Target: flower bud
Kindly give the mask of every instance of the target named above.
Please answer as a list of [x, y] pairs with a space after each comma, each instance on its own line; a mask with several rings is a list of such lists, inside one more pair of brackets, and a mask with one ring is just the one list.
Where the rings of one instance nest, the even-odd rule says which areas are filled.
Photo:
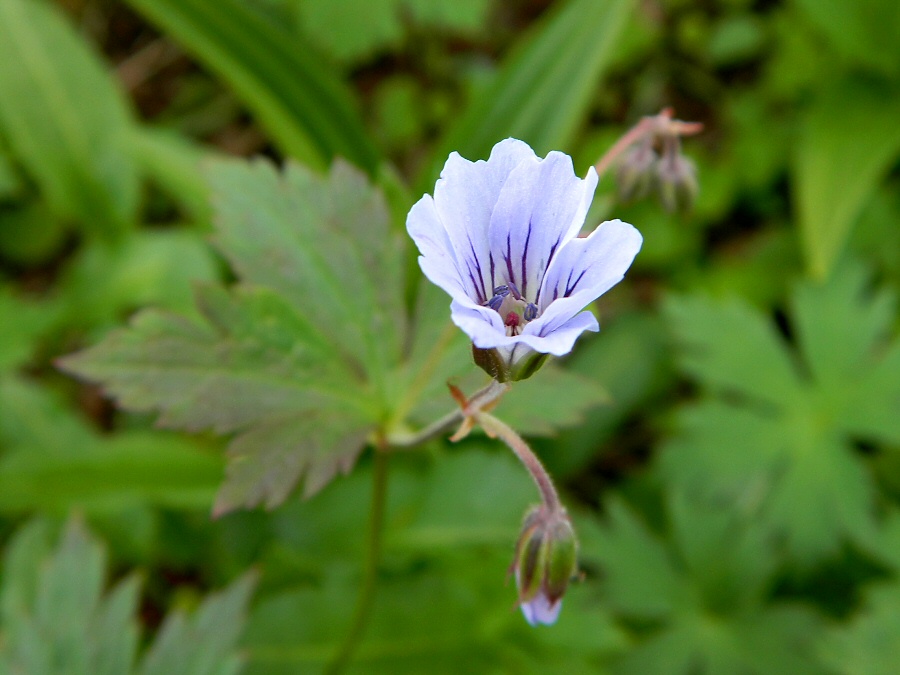
[[659, 196], [663, 206], [669, 212], [683, 212], [690, 209], [696, 197], [699, 187], [693, 162], [677, 152], [665, 157], [656, 166], [656, 184]]
[[659, 157], [651, 145], [644, 143], [628, 150], [621, 159], [616, 174], [616, 182], [618, 201], [626, 203], [641, 199], [648, 194], [653, 184], [655, 167], [658, 162]]
[[531, 509], [525, 517], [521, 534], [517, 543], [515, 556], [511, 571], [515, 574], [519, 597], [519, 605], [527, 621], [532, 625], [555, 623], [561, 609], [562, 599], [570, 580], [576, 572], [577, 540], [569, 519], [564, 510], [552, 512], [542, 505]]

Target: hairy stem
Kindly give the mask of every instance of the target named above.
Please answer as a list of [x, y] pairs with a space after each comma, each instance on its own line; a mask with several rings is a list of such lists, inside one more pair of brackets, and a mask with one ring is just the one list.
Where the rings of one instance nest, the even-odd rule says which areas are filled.
[[645, 117], [621, 137], [616, 142], [603, 156], [594, 166], [599, 176], [602, 177], [618, 157], [635, 142], [643, 137], [655, 124], [654, 118], [647, 118]]
[[387, 488], [388, 454], [381, 449], [376, 448], [374, 456], [373, 484], [367, 546], [363, 580], [351, 626], [335, 657], [325, 670], [326, 675], [337, 675], [346, 669], [363, 636], [374, 601], [378, 568], [381, 550], [381, 543]]
[[487, 413], [479, 412], [474, 415], [476, 420], [488, 434], [502, 439], [513, 451], [531, 475], [541, 494], [544, 504], [550, 513], [557, 513], [562, 511], [562, 506], [557, 492], [548, 473], [538, 458], [523, 439], [510, 427], [500, 420]]
[[[421, 444], [446, 433], [461, 422], [467, 413], [462, 408], [457, 408], [420, 431], [407, 435], [391, 435], [386, 441], [391, 448], [413, 448]], [[489, 406], [497, 401], [509, 389], [509, 385], [492, 380], [490, 384], [477, 392], [469, 399], [468, 408], [473, 409], [481, 409]]]

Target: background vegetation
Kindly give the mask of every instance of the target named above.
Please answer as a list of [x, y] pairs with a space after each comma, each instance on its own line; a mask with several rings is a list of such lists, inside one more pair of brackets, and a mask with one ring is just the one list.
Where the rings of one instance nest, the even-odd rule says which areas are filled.
[[[304, 500], [355, 459], [308, 425], [289, 428], [323, 450], [283, 481], [226, 470], [225, 446], [241, 412], [267, 422], [254, 394], [226, 409], [213, 397], [173, 403], [189, 380], [160, 383], [135, 366], [155, 335], [170, 335], [156, 313], [103, 340], [147, 306], [215, 320], [248, 368], [279, 366], [253, 349], [277, 350], [294, 329], [267, 294], [266, 265], [245, 248], [260, 233], [291, 227], [293, 213], [315, 233], [319, 191], [342, 204], [342, 186], [355, 185], [338, 220], [357, 244], [400, 241], [406, 210], [432, 183], [451, 149], [475, 160], [508, 135], [572, 154], [581, 173], [642, 116], [672, 105], [680, 118], [704, 122], [705, 132], [684, 145], [699, 167], [700, 196], [689, 214], [668, 214], [656, 203], [616, 204], [612, 179], [602, 180], [588, 226], [608, 216], [633, 222], [644, 234], [644, 247], [626, 281], [601, 300], [602, 334], [584, 339], [570, 358], [521, 385], [497, 413], [529, 436], [560, 484], [581, 537], [584, 580], [570, 590], [558, 625], [532, 630], [514, 610], [515, 592], [503, 583], [521, 517], [535, 496], [527, 475], [499, 444], [480, 437], [392, 456], [374, 610], [348, 673], [895, 674], [900, 658], [900, 346], [896, 302], [900, 273], [900, 8], [896, 0], [454, 0], [0, 0], [0, 523], [5, 559], [0, 587], [0, 673], [318, 673], [328, 668], [349, 630], [362, 577], [373, 467], [371, 452], [362, 452], [355, 469]], [[261, 155], [298, 162], [296, 208], [241, 230], [241, 199], [273, 189], [270, 179], [216, 157]], [[449, 321], [445, 296], [421, 290], [408, 245], [382, 273], [410, 273], [396, 316], [423, 315], [414, 345], [428, 345]], [[366, 382], [397, 376], [418, 395], [407, 419], [424, 424], [452, 406], [440, 370], [416, 390], [417, 353], [385, 357]], [[101, 388], [60, 372], [58, 358], [102, 341], [104, 346], [65, 364], [109, 385], [132, 411], [117, 409]], [[280, 290], [297, 306], [330, 318], [317, 285]], [[387, 353], [405, 334], [372, 324], [360, 329], [364, 346]], [[258, 295], [215, 291], [238, 277], [264, 287]], [[478, 380], [461, 336], [455, 365]], [[194, 363], [221, 353], [192, 344]], [[353, 165], [322, 177], [337, 156]]]

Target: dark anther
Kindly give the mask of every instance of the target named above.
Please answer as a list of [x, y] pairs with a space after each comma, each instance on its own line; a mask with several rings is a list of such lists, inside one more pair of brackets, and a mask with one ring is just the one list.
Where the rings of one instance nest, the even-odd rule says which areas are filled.
[[494, 288], [493, 290], [494, 296], [484, 304], [495, 311], [499, 312], [500, 306], [502, 305], [503, 301], [510, 291], [508, 287], [503, 285]]
[[525, 308], [523, 313], [523, 317], [525, 321], [531, 321], [535, 319], [538, 314], [538, 310], [537, 306], [533, 303], [528, 303]]

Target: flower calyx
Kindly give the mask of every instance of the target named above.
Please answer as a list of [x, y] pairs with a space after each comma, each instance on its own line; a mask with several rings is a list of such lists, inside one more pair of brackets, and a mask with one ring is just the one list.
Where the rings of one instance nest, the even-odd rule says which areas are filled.
[[563, 597], [570, 581], [576, 575], [578, 542], [570, 520], [563, 508], [551, 509], [543, 504], [530, 508], [524, 519], [510, 572], [515, 578], [519, 596], [518, 604], [529, 625], [554, 624], [560, 613]]
[[457, 430], [450, 438], [450, 442], [456, 442], [468, 436], [478, 421], [480, 413], [485, 413], [493, 409], [499, 402], [502, 396], [509, 388], [508, 384], [501, 384], [494, 382], [491, 386], [475, 395], [470, 399], [456, 386], [448, 382], [448, 387], [452, 396], [460, 407], [462, 415], [462, 422]]

